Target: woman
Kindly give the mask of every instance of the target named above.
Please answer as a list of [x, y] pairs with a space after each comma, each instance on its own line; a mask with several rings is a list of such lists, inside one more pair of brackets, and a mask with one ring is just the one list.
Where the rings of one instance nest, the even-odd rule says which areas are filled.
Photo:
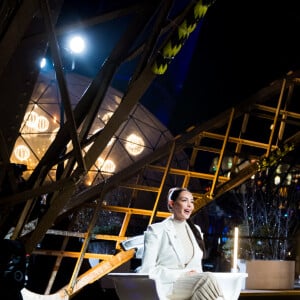
[[203, 235], [199, 226], [195, 225], [191, 222], [190, 217], [194, 208], [194, 201], [192, 193], [185, 188], [176, 187], [169, 190], [168, 197], [168, 208], [173, 214], [161, 222], [149, 225], [144, 235], [144, 250], [141, 267], [138, 272], [148, 273], [150, 278], [155, 280], [157, 292], [159, 296], [160, 300], [171, 299], [210, 299], [208, 300], [223, 299], [222, 294], [214, 277], [208, 272], [203, 272], [202, 267], [202, 260], [204, 252], [204, 248]]

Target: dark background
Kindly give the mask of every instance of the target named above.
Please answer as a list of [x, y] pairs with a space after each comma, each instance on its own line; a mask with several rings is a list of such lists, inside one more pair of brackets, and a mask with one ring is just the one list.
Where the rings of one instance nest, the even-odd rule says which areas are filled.
[[[190, 36], [180, 51], [175, 57], [165, 74], [157, 77], [141, 100], [144, 105], [175, 134], [179, 133], [191, 126], [207, 120], [228, 108], [242, 101], [247, 97], [268, 85], [274, 80], [281, 78], [288, 72], [298, 70], [300, 63], [300, 48], [299, 43], [300, 13], [298, 1], [272, 1], [268, 0], [260, 1], [238, 0], [220, 1], [216, 0], [209, 8], [204, 18]], [[122, 33], [128, 20], [124, 18], [89, 28], [87, 39], [89, 49], [85, 55], [77, 59], [75, 71], [91, 77], [95, 75]], [[68, 24], [88, 18], [119, 6], [125, 6], [137, 2], [128, 0], [107, 2], [91, 0], [82, 1], [66, 0], [58, 24]], [[132, 71], [132, 65], [126, 64], [118, 72], [112, 84], [121, 90], [126, 87]], [[172, 11], [174, 15], [190, 1], [186, 0], [176, 0]]]
[[[179, 53], [171, 63], [166, 74], [157, 77], [141, 100], [144, 105], [175, 135], [185, 130], [189, 127], [205, 121], [238, 103], [275, 80], [284, 76], [287, 72], [298, 69], [300, 64], [300, 48], [299, 44], [300, 14], [297, 1], [258, 1], [238, 0], [226, 1], [216, 0], [214, 4], [210, 7], [204, 19], [190, 36]], [[100, 67], [121, 35], [126, 20], [118, 20], [92, 28], [88, 37], [88, 47], [92, 46], [84, 57], [76, 59], [76, 72], [92, 77], [96, 75]], [[81, 1], [67, 0], [64, 5], [59, 24], [66, 24], [91, 17], [121, 3], [131, 3], [136, 1], [95, 1], [89, 0]], [[117, 299], [114, 289], [104, 289], [98, 281], [84, 288], [74, 299]], [[114, 80], [113, 85], [121, 90], [126, 88], [132, 69], [129, 64], [120, 69]], [[273, 296], [268, 299], [297, 299], [296, 296], [277, 297]], [[254, 297], [241, 295], [240, 299], [249, 299]], [[255, 299], [265, 299], [265, 297], [255, 297]], [[176, 3], [190, 2], [182, 0]]]

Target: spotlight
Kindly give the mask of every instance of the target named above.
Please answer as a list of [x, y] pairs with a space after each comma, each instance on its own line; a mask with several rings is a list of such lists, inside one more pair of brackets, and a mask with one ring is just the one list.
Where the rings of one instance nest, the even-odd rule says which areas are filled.
[[72, 53], [78, 54], [82, 53], [85, 49], [85, 41], [79, 36], [75, 36], [71, 38], [69, 42], [69, 48]]

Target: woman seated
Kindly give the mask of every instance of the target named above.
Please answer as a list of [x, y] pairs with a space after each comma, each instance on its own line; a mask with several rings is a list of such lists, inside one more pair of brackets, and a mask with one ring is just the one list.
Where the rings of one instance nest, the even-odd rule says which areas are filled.
[[213, 274], [209, 272], [203, 272], [202, 265], [202, 260], [205, 250], [203, 235], [199, 226], [195, 224], [189, 219], [194, 209], [194, 199], [192, 193], [186, 188], [175, 187], [169, 190], [167, 201], [168, 208], [173, 215], [160, 222], [149, 225], [144, 235], [144, 251], [142, 259], [142, 264], [138, 272], [144, 273], [148, 273], [150, 278], [155, 281], [157, 292], [160, 300], [173, 299], [183, 300], [188, 299], [194, 300], [199, 299], [205, 299], [210, 300], [223, 299], [223, 295]]

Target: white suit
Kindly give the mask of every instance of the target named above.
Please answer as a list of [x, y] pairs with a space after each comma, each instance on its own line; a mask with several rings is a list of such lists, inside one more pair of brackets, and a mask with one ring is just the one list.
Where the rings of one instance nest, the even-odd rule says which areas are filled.
[[[202, 273], [202, 261], [203, 253], [198, 244], [191, 229], [187, 225], [189, 236], [190, 236], [194, 251], [194, 255], [186, 266], [183, 260], [184, 256], [184, 248], [176, 234], [176, 233], [173, 221], [173, 216], [171, 216], [161, 222], [150, 225], [144, 235], [144, 252], [142, 260], [142, 264], [139, 272], [148, 273], [150, 278], [154, 279], [156, 283], [157, 292], [160, 298], [160, 300], [167, 299], [167, 295], [171, 294], [174, 282], [184, 273], [188, 272], [190, 270], [195, 270]], [[196, 226], [201, 233], [200, 227], [196, 225]]]

